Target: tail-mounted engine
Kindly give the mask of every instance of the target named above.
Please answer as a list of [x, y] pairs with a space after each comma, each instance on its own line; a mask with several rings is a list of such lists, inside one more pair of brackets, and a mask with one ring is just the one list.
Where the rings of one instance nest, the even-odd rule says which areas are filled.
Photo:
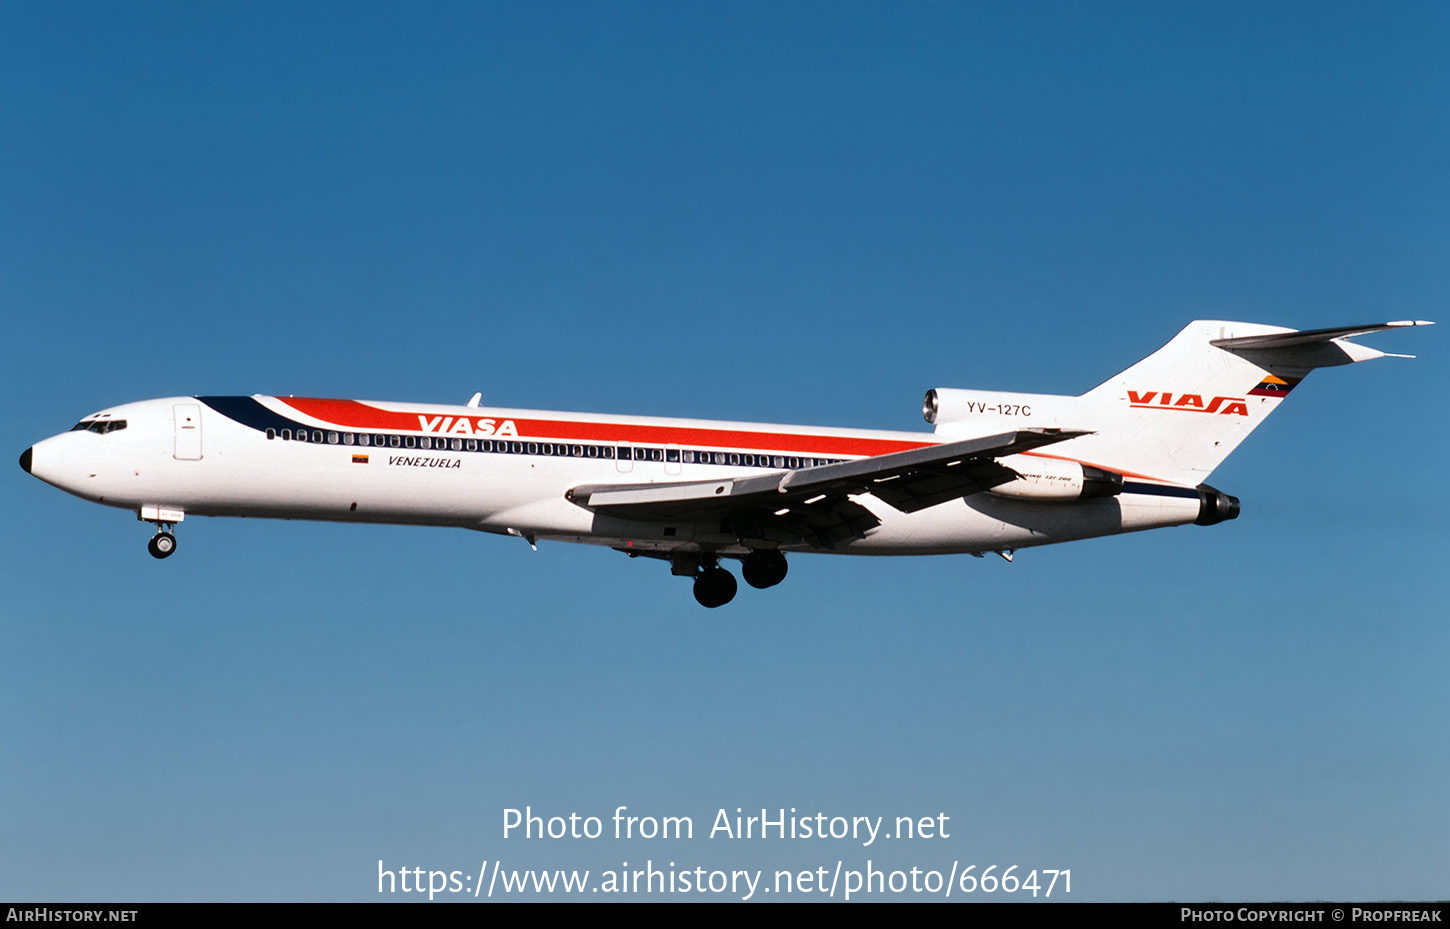
[[1024, 456], [1013, 456], [1002, 461], [1019, 476], [1015, 479], [991, 488], [990, 493], [1006, 497], [1050, 501], [1069, 501], [1116, 496], [1122, 492], [1124, 475], [1072, 461]]
[[1240, 502], [1238, 498], [1224, 493], [1206, 484], [1201, 484], [1197, 486], [1200, 502], [1200, 513], [1194, 524], [1201, 525], [1211, 525], [1238, 518], [1240, 511]]
[[1049, 395], [951, 388], [935, 388], [927, 392], [923, 400], [923, 418], [939, 431], [954, 424], [1019, 424], [1031, 426], [1056, 427], [1065, 425], [1080, 426], [1081, 416], [1074, 422], [1066, 422], [1074, 417], [1067, 415], [1077, 409], [1077, 398]]

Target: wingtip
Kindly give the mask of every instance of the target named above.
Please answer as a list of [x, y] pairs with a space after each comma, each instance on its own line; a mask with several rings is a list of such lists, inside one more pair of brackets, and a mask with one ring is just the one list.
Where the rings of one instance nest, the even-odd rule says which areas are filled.
[[1425, 326], [1435, 325], [1435, 322], [1422, 320], [1401, 320], [1399, 321], [1392, 321], [1385, 324], [1388, 327], [1402, 327]]

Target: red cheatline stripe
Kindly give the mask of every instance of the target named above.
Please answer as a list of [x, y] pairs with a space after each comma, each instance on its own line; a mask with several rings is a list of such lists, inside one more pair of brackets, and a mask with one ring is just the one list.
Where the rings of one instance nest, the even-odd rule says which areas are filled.
[[[807, 435], [723, 429], [557, 420], [512, 419], [521, 439], [636, 443], [775, 451], [827, 456], [871, 456], [931, 446], [937, 442], [882, 439], [863, 437]], [[433, 415], [387, 411], [357, 401], [288, 397], [278, 401], [308, 416], [331, 423], [343, 429], [421, 432], [420, 416], [430, 422], [439, 417]], [[502, 421], [496, 417], [468, 416], [471, 421], [486, 418]]]

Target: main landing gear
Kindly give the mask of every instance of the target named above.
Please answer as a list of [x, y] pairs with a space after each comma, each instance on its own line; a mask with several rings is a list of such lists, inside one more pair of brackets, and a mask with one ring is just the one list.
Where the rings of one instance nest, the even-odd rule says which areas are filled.
[[[738, 585], [735, 577], [717, 563], [704, 568], [695, 561], [691, 562], [679, 559], [674, 567], [674, 573], [695, 576], [693, 593], [698, 603], [707, 608], [717, 608], [731, 601], [737, 593]], [[749, 585], [760, 590], [777, 585], [785, 578], [788, 568], [785, 556], [777, 550], [755, 550], [742, 559], [742, 576]]]
[[733, 575], [726, 569], [717, 565], [703, 570], [696, 578], [693, 590], [695, 598], [703, 607], [712, 608], [722, 606], [733, 599], [737, 591], [737, 583]]
[[788, 566], [785, 556], [777, 550], [755, 550], [743, 559], [742, 575], [749, 585], [760, 590], [775, 586], [783, 581], [788, 571]]
[[174, 553], [177, 547], [177, 540], [171, 532], [161, 528], [148, 542], [148, 550], [154, 558], [163, 559]]

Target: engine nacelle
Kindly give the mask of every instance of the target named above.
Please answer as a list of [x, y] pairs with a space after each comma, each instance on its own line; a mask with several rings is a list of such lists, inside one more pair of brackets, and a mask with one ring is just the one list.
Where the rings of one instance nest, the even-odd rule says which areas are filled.
[[1019, 474], [1018, 478], [990, 489], [990, 493], [1004, 497], [1048, 501], [1068, 501], [1115, 496], [1122, 492], [1124, 475], [1076, 462], [1030, 456], [1011, 456], [1002, 462]]
[[1213, 525], [1228, 520], [1236, 519], [1240, 512], [1240, 502], [1238, 498], [1224, 493], [1206, 484], [1200, 484], [1197, 489], [1200, 497], [1200, 516], [1194, 521], [1198, 525]]
[[1001, 426], [1028, 425], [1050, 428], [1061, 426], [1060, 420], [1079, 402], [1077, 398], [1054, 395], [948, 388], [934, 388], [926, 393], [923, 403], [923, 416], [927, 422], [937, 427], [938, 433], [955, 424], [969, 428], [975, 425], [990, 429]]

